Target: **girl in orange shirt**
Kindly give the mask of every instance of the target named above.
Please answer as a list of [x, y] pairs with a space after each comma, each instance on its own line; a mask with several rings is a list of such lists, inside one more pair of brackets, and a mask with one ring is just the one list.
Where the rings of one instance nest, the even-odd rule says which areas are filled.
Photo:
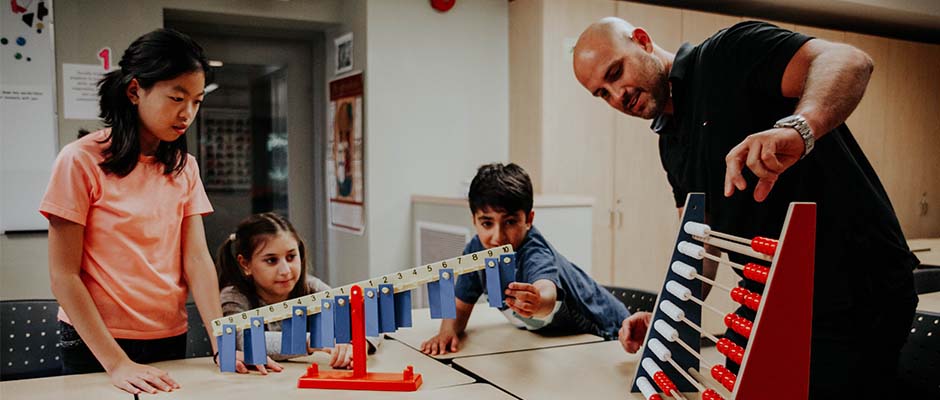
[[[194, 157], [187, 153], [185, 132], [194, 119], [204, 95], [209, 65], [201, 47], [187, 36], [172, 30], [158, 29], [135, 40], [122, 56], [118, 69], [109, 72], [99, 84], [100, 109], [106, 128], [83, 136], [61, 149], [39, 211], [49, 219], [49, 264], [52, 290], [61, 307], [59, 311], [63, 373], [106, 371], [114, 385], [130, 393], [170, 391], [181, 386], [164, 371], [142, 364], [185, 356], [187, 324], [185, 302], [190, 289], [207, 328], [211, 320], [221, 317], [216, 276], [206, 244], [202, 216], [212, 212]], [[243, 363], [238, 363], [238, 370], [248, 372]]]

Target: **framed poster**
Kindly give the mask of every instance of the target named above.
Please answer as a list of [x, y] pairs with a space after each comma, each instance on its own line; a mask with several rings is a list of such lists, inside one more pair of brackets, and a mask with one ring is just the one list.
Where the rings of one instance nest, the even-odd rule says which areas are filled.
[[328, 119], [327, 171], [330, 223], [331, 228], [360, 235], [364, 233], [363, 156], [362, 113], [363, 87], [362, 74], [359, 73], [330, 82], [330, 100], [328, 112]]
[[353, 34], [350, 32], [339, 37], [334, 40], [336, 51], [335, 57], [336, 63], [335, 74], [339, 75], [339, 74], [353, 70]]
[[252, 180], [252, 142], [250, 114], [248, 110], [208, 108], [200, 110], [199, 138], [198, 140], [201, 163], [200, 167], [203, 183], [206, 190], [225, 191], [239, 191], [251, 189]]

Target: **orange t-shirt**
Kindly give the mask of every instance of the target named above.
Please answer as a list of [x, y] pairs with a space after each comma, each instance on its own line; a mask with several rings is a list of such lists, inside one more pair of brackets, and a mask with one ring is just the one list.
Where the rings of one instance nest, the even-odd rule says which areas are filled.
[[[154, 339], [180, 335], [187, 331], [186, 301], [188, 288], [182, 269], [182, 220], [187, 216], [207, 214], [213, 211], [202, 184], [194, 156], [187, 154], [186, 168], [179, 174], [163, 175], [164, 166], [153, 157], [141, 156], [134, 170], [124, 178], [104, 172], [98, 164], [104, 160], [101, 151], [110, 143], [98, 143], [108, 137], [109, 129], [91, 133], [63, 148], [56, 159], [48, 187], [39, 210], [47, 218], [52, 215], [83, 225], [85, 229], [80, 275], [110, 332], [115, 338]], [[71, 322], [61, 307], [58, 316], [61, 321]]]

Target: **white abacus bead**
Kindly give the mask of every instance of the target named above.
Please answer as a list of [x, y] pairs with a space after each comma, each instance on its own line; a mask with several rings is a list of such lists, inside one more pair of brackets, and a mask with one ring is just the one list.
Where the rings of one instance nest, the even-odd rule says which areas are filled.
[[648, 346], [651, 351], [662, 361], [668, 361], [671, 357], [671, 353], [665, 346], [662, 342], [655, 338], [653, 338], [648, 341]]
[[657, 365], [655, 361], [648, 357], [647, 357], [642, 360], [641, 365], [650, 377], [654, 376], [657, 372], [662, 372], [661, 368]]
[[679, 252], [693, 258], [699, 260], [703, 259], [704, 250], [703, 247], [686, 241], [682, 241], [676, 246]]
[[671, 342], [675, 342], [678, 337], [678, 333], [676, 329], [669, 325], [665, 320], [659, 319], [654, 324], [654, 328], [667, 340]]
[[675, 281], [669, 281], [666, 285], [667, 291], [682, 300], [687, 300], [691, 298], [691, 291], [686, 287]]
[[693, 236], [704, 237], [710, 235], [710, 226], [698, 222], [688, 221], [683, 227], [685, 232]]
[[650, 383], [646, 378], [641, 376], [637, 379], [636, 383], [641, 392], [646, 399], [650, 398], [655, 395], [659, 393], [654, 389]]
[[663, 300], [660, 304], [660, 310], [664, 312], [668, 316], [672, 319], [677, 322], [681, 322], [684, 318], [684, 311], [677, 306], [669, 300]]
[[697, 272], [695, 268], [687, 264], [680, 261], [676, 261], [672, 263], [671, 268], [672, 271], [686, 279], [691, 280], [695, 278], [697, 274]]

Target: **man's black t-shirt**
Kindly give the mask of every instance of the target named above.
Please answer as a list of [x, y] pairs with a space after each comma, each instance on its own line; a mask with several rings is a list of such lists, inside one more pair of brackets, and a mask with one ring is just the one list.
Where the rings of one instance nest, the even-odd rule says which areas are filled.
[[683, 45], [677, 53], [669, 78], [672, 84], [674, 114], [654, 119], [653, 129], [660, 134], [660, 155], [679, 208], [688, 192], [706, 192], [708, 223], [716, 230], [745, 237], [762, 236], [778, 238], [790, 201], [817, 202], [817, 217], [814, 312], [817, 317], [859, 306], [861, 301], [881, 291], [899, 288], [909, 280], [918, 260], [908, 249], [892, 206], [878, 177], [846, 125], [841, 125], [816, 142], [815, 149], [781, 175], [766, 200], [760, 204], [752, 198], [757, 178], [745, 168], [744, 175], [749, 188], [724, 198], [725, 157], [731, 149], [751, 134], [770, 129], [776, 121], [794, 113], [797, 100], [782, 96], [780, 85], [786, 66], [797, 51], [810, 37], [761, 22], [743, 22], [719, 32], [698, 46]]

